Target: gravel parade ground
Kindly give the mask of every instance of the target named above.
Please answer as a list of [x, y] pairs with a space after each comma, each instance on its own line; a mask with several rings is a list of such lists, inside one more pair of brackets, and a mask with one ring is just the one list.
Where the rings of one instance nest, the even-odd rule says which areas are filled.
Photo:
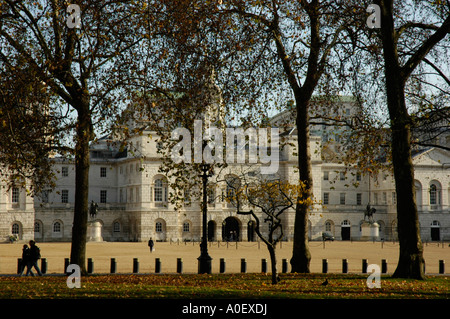
[[[161, 262], [161, 273], [177, 273], [177, 258], [182, 258], [183, 264], [183, 273], [197, 273], [198, 267], [197, 259], [200, 255], [199, 242], [189, 242], [183, 243], [155, 242], [155, 252], [150, 253], [146, 242], [88, 242], [87, 247], [87, 258], [92, 258], [94, 265], [94, 273], [110, 274], [110, 259], [115, 257], [117, 264], [117, 273], [133, 273], [133, 258], [138, 258], [139, 264], [139, 273], [155, 273], [155, 259], [159, 258]], [[348, 273], [362, 273], [362, 259], [367, 259], [367, 264], [378, 264], [381, 268], [381, 259], [387, 259], [387, 274], [393, 273], [397, 264], [399, 249], [398, 243], [388, 242], [358, 242], [342, 241], [326, 242], [314, 241], [309, 243], [312, 257], [311, 264], [311, 273], [322, 273], [322, 259], [328, 259], [328, 273], [342, 273], [342, 259], [348, 259]], [[212, 258], [212, 273], [219, 273], [220, 258], [224, 258], [226, 265], [225, 273], [239, 273], [241, 269], [241, 258], [246, 259], [248, 273], [261, 272], [261, 259], [266, 258], [268, 272], [270, 272], [270, 259], [268, 251], [264, 243], [252, 242], [210, 242], [208, 246], [209, 253]], [[37, 243], [41, 250], [42, 257], [47, 259], [47, 274], [62, 274], [64, 270], [64, 259], [70, 256], [71, 243]], [[439, 270], [439, 259], [450, 264], [450, 248], [448, 243], [434, 243], [424, 243], [424, 253], [427, 274], [437, 274]], [[17, 259], [21, 257], [23, 243], [8, 244], [0, 244], [0, 274], [17, 274]], [[290, 268], [289, 261], [292, 255], [292, 242], [284, 242], [277, 246], [277, 259], [278, 271], [282, 272], [282, 260], [287, 259], [289, 272]], [[450, 265], [445, 268], [445, 274], [450, 274]]]

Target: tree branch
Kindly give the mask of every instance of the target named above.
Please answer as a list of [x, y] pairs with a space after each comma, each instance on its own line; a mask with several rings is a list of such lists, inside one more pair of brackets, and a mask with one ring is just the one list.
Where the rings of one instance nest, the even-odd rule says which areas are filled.
[[407, 79], [412, 72], [416, 67], [426, 56], [433, 47], [448, 34], [450, 33], [450, 14], [445, 20], [441, 26], [437, 29], [435, 33], [431, 35], [407, 61], [404, 66], [400, 68], [402, 79]]

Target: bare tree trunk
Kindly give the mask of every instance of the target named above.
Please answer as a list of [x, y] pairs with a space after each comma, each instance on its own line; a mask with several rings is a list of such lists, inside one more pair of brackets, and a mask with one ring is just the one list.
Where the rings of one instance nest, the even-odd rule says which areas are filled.
[[[410, 119], [406, 111], [404, 96], [401, 83], [396, 82], [392, 80], [388, 80], [387, 88], [391, 121], [392, 141], [392, 153], [397, 199], [397, 210], [398, 232], [400, 248], [400, 252], [398, 264], [393, 276], [401, 278], [407, 278], [424, 279], [423, 267], [424, 263], [423, 252], [423, 246], [421, 240], [418, 213], [415, 196], [414, 183], [414, 169], [411, 156], [410, 147]], [[395, 75], [390, 75], [388, 70], [385, 77], [395, 79]]]
[[278, 276], [277, 265], [276, 255], [275, 250], [275, 245], [277, 244], [273, 245], [267, 244], [271, 260], [271, 264], [272, 280], [272, 284], [277, 284], [279, 280]]
[[293, 250], [293, 254], [290, 261], [291, 265], [291, 272], [304, 273], [310, 273], [310, 266], [311, 254], [309, 249], [308, 234], [309, 203], [303, 199], [311, 198], [313, 194], [312, 189], [313, 184], [309, 140], [309, 118], [308, 101], [304, 101], [296, 97], [297, 109], [297, 126], [298, 148], [299, 179], [305, 186], [301, 201], [297, 199], [294, 229]]
[[75, 157], [76, 179], [74, 214], [72, 234], [72, 242], [70, 259], [70, 263], [79, 265], [83, 274], [87, 274], [85, 265], [86, 255], [87, 228], [88, 216], [89, 177], [90, 158], [89, 153], [89, 143], [93, 134], [92, 129], [89, 107], [89, 103], [85, 103], [78, 109], [78, 119], [76, 131], [77, 135]]
[[423, 265], [424, 265], [423, 251], [414, 189], [414, 170], [411, 155], [410, 134], [411, 120], [406, 107], [404, 89], [407, 77], [400, 66], [396, 45], [393, 21], [393, 5], [391, 1], [382, 2], [381, 38], [382, 38], [385, 67], [386, 88], [387, 100], [391, 124], [392, 148], [392, 154], [397, 201], [398, 236], [399, 236], [400, 252], [398, 264], [393, 277], [424, 279]]

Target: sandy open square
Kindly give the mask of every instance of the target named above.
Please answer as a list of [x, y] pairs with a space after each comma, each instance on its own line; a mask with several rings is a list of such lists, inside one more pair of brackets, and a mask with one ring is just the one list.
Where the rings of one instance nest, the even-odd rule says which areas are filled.
[[[161, 273], [176, 273], [177, 258], [183, 258], [183, 273], [197, 273], [198, 267], [197, 259], [200, 254], [199, 242], [176, 243], [160, 242], [155, 243], [155, 251], [150, 253], [146, 242], [131, 243], [115, 242], [88, 242], [87, 247], [87, 258], [92, 258], [94, 263], [94, 273], [110, 273], [110, 258], [116, 258], [118, 273], [131, 273], [133, 269], [133, 258], [139, 258], [139, 273], [155, 273], [155, 258], [161, 258]], [[328, 259], [328, 273], [342, 273], [342, 259], [348, 259], [348, 272], [357, 273], [362, 273], [362, 259], [367, 259], [368, 264], [378, 264], [381, 268], [381, 260], [386, 258], [388, 265], [388, 273], [392, 273], [397, 265], [399, 247], [397, 243], [333, 241], [335, 242], [310, 242], [311, 256], [311, 272], [322, 273], [322, 259]], [[220, 258], [224, 258], [226, 263], [226, 273], [235, 273], [240, 272], [241, 258], [245, 258], [247, 263], [247, 272], [261, 272], [261, 259], [267, 259], [268, 269], [270, 273], [270, 258], [265, 243], [251, 242], [226, 243], [211, 242], [208, 246], [209, 253], [212, 258], [212, 273], [219, 273]], [[48, 266], [47, 274], [60, 274], [64, 272], [64, 259], [70, 256], [70, 243], [38, 243], [42, 257], [46, 258]], [[429, 243], [424, 245], [424, 251], [426, 263], [426, 273], [435, 274], [439, 272], [439, 260], [443, 260], [450, 264], [450, 248], [448, 243]], [[21, 257], [22, 249], [22, 243], [14, 244], [0, 244], [0, 274], [17, 274], [17, 259]], [[277, 259], [278, 271], [282, 271], [282, 259], [288, 259], [288, 271], [290, 271], [289, 260], [292, 254], [292, 242], [285, 242], [277, 246]], [[450, 265], [446, 266], [445, 274], [450, 274]]]

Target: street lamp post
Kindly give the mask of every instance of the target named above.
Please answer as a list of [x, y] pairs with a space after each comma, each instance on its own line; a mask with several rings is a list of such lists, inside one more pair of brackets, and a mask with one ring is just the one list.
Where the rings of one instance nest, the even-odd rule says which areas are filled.
[[202, 173], [200, 176], [202, 179], [203, 190], [202, 211], [203, 218], [202, 233], [202, 240], [200, 246], [201, 254], [198, 258], [198, 274], [211, 274], [211, 264], [212, 258], [208, 255], [207, 240], [207, 184], [208, 178], [212, 176], [211, 165], [203, 163], [201, 166]]

